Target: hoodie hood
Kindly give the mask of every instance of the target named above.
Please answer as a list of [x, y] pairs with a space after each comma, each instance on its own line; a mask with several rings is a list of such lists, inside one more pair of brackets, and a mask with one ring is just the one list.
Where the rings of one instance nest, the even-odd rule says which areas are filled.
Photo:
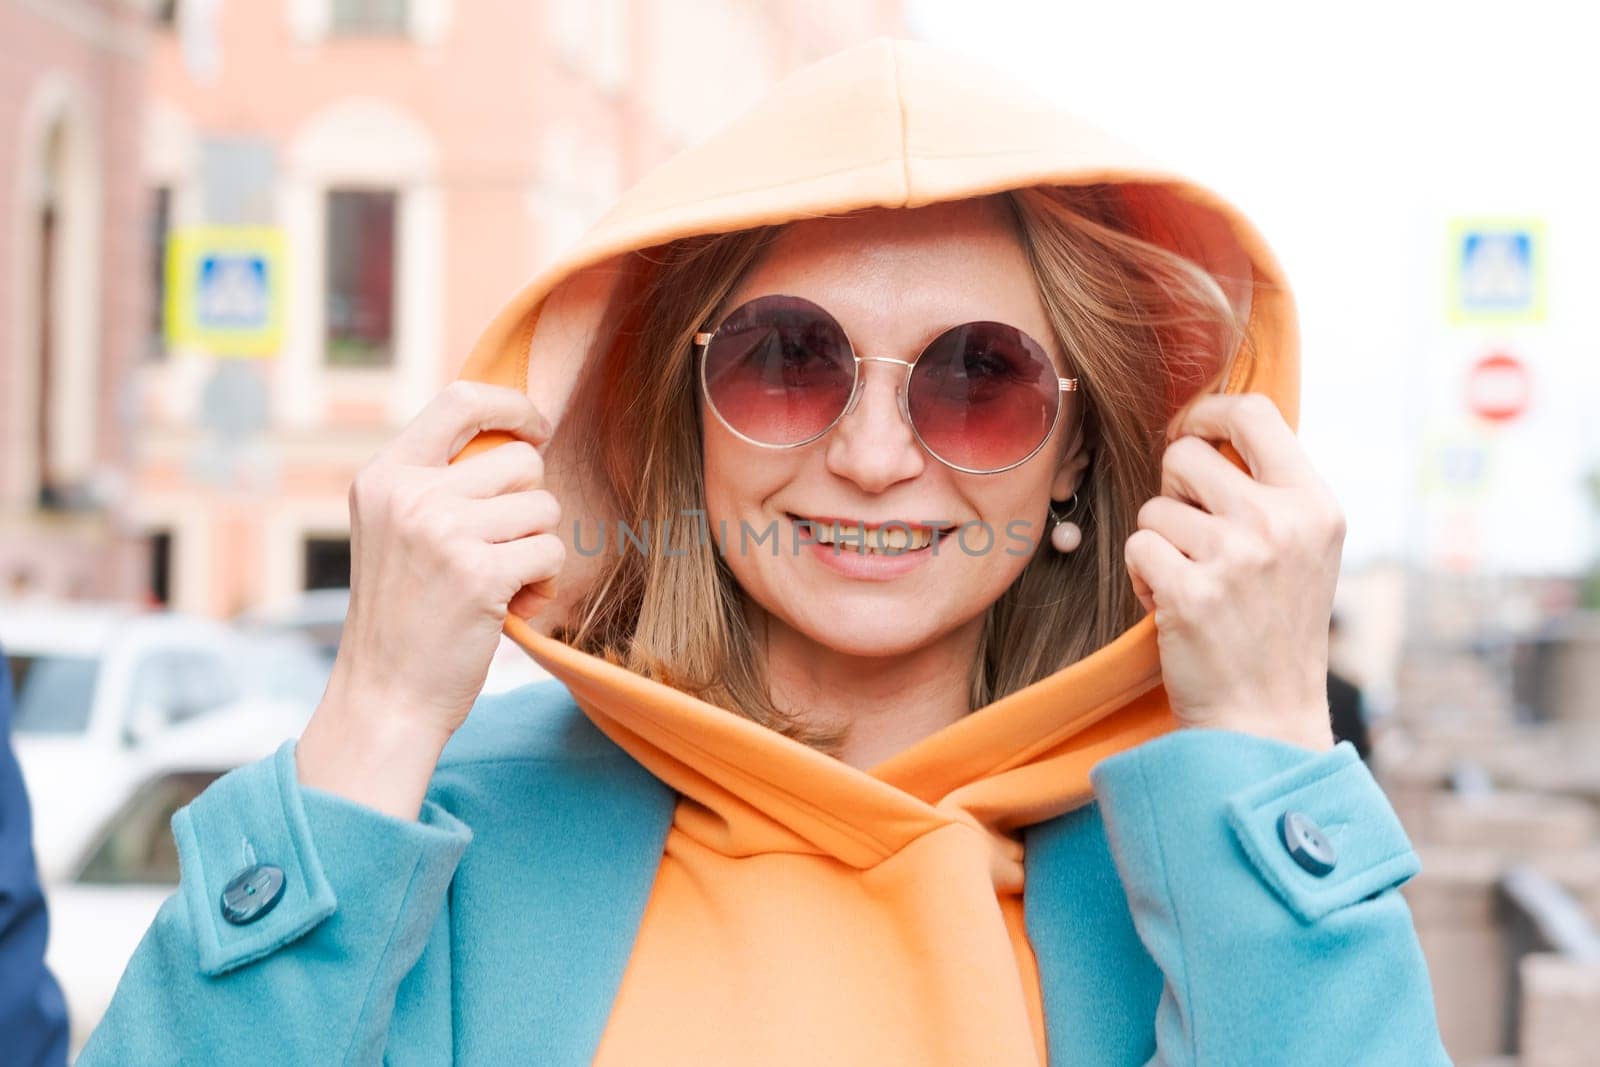
[[[970, 59], [924, 43], [881, 38], [831, 56], [785, 79], [753, 109], [642, 178], [567, 252], [519, 291], [488, 327], [464, 364], [459, 377], [523, 389], [563, 435], [587, 430], [561, 423], [585, 360], [606, 335], [608, 298], [640, 250], [678, 239], [873, 207], [906, 208], [1038, 185], [1118, 184], [1140, 233], [1210, 270], [1247, 323], [1247, 347], [1231, 363], [1222, 392], [1262, 391], [1274, 399], [1291, 427], [1297, 424], [1299, 377], [1297, 326], [1292, 299], [1279, 265], [1256, 229], [1220, 196], [1159, 166], [1128, 146]], [[1088, 771], [1098, 760], [1175, 727], [1160, 681], [1155, 621], [1148, 614], [1109, 644], [1037, 683], [982, 708], [849, 782], [852, 804], [885, 805], [879, 814], [894, 823], [903, 795], [962, 812], [1001, 834], [1063, 813], [1090, 798]], [[837, 761], [718, 707], [557, 641], [509, 614], [504, 631], [572, 691], [581, 708], [599, 727], [671, 786], [726, 815], [728, 806], [753, 805], [776, 815], [785, 832], [810, 840], [831, 834], [825, 850], [868, 863], [877, 846], [870, 839], [853, 853], [854, 831], [837, 826]], [[579, 485], [551, 481], [567, 522], [595, 518]], [[560, 604], [571, 604], [587, 578], [563, 572]], [[783, 776], [762, 773], [762, 752], [779, 752], [790, 768]], [[475, 438], [459, 459], [509, 439], [492, 431]], [[822, 795], [796, 795], [798, 781]]]

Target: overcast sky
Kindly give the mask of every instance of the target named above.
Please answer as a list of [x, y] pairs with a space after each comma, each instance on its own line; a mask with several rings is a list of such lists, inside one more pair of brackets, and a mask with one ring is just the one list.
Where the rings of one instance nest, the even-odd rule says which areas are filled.
[[[1051, 97], [1221, 193], [1251, 216], [1281, 259], [1295, 288], [1305, 338], [1301, 438], [1350, 516], [1346, 565], [1407, 553], [1436, 554], [1449, 541], [1493, 567], [1561, 572], [1582, 566], [1595, 550], [1595, 525], [1578, 484], [1585, 465], [1600, 463], [1600, 344], [1587, 318], [1600, 286], [1600, 214], [1594, 203], [1600, 82], [1594, 27], [1578, 4], [1496, 4], [1209, 2], [1030, 3], [1019, 0], [907, 0], [913, 32], [1005, 67]], [[1452, 326], [1445, 317], [1449, 221], [1464, 215], [1536, 216], [1545, 222], [1550, 258], [1546, 324], [1493, 329]], [[1533, 403], [1527, 418], [1491, 432], [1465, 414], [1463, 374], [1469, 362], [1498, 348], [1524, 359], [1533, 373]], [[1433, 492], [1445, 446], [1486, 458], [1483, 479], [1445, 494]]]

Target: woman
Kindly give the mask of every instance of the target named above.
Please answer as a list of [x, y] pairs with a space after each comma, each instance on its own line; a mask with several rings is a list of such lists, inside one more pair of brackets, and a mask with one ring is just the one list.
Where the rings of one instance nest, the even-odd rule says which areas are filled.
[[[1326, 631], [1344, 523], [1291, 433], [1298, 384], [1293, 309], [1277, 265], [1251, 225], [1224, 203], [939, 49], [879, 39], [791, 77], [756, 110], [644, 179], [570, 256], [519, 293], [482, 338], [461, 376], [355, 479], [353, 603], [329, 692], [300, 740], [226, 776], [173, 819], [185, 874], [132, 962], [85, 1061], [846, 1063], [1443, 1062], [1425, 968], [1399, 887], [1418, 862], [1384, 797], [1348, 746], [1333, 746], [1325, 697]], [[502, 626], [555, 677], [509, 694], [475, 701]]]

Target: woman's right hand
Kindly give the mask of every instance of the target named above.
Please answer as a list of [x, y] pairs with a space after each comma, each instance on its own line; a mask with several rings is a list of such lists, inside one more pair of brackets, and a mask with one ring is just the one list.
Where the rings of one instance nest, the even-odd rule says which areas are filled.
[[[529, 618], [550, 598], [566, 552], [556, 531], [560, 505], [543, 486], [543, 461], [534, 446], [548, 441], [552, 428], [526, 395], [513, 389], [460, 379], [447, 387], [356, 475], [350, 493], [352, 564], [350, 603], [328, 689], [295, 749], [300, 781], [402, 817], [415, 819], [442, 746], [464, 721], [483, 685], [509, 610]], [[484, 430], [502, 430], [516, 438], [452, 464], [453, 456]]]

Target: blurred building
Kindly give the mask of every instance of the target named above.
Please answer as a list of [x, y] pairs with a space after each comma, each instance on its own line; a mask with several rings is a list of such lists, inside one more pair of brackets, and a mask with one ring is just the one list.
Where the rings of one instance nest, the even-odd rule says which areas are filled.
[[[150, 56], [140, 209], [153, 238], [134, 272], [164, 290], [161, 264], [165, 239], [199, 226], [266, 226], [280, 235], [285, 288], [280, 338], [258, 358], [219, 358], [205, 344], [162, 344], [155, 311], [123, 324], [123, 348], [141, 353], [133, 391], [142, 426], [134, 459], [133, 513], [150, 541], [154, 572], [174, 606], [219, 616], [311, 588], [348, 584], [348, 488], [358, 469], [456, 373], [475, 338], [504, 300], [588, 225], [624, 187], [680, 147], [739, 112], [788, 71], [860, 39], [900, 31], [899, 2], [743, 2], [739, 0], [264, 0], [250, 3], [180, 0], [156, 34]], [[150, 308], [173, 307], [193, 294], [159, 291]]]
[[144, 538], [124, 511], [133, 440], [126, 386], [148, 336], [144, 197], [139, 138], [149, 25], [156, 4], [143, 0], [18, 0], [0, 5], [0, 597], [36, 592], [132, 597], [145, 587], [149, 572]]
[[[1389, 688], [1395, 697], [1383, 729], [1375, 768], [1421, 858], [1421, 872], [1404, 887], [1433, 980], [1441, 1033], [1454, 1062], [1475, 1067], [1573, 1067], [1595, 1063], [1593, 1021], [1600, 1008], [1600, 685], [1600, 614], [1579, 609], [1574, 579], [1418, 570], [1408, 575], [1404, 633]], [[1371, 618], [1401, 601], [1390, 583], [1379, 580], [1348, 603]]]

